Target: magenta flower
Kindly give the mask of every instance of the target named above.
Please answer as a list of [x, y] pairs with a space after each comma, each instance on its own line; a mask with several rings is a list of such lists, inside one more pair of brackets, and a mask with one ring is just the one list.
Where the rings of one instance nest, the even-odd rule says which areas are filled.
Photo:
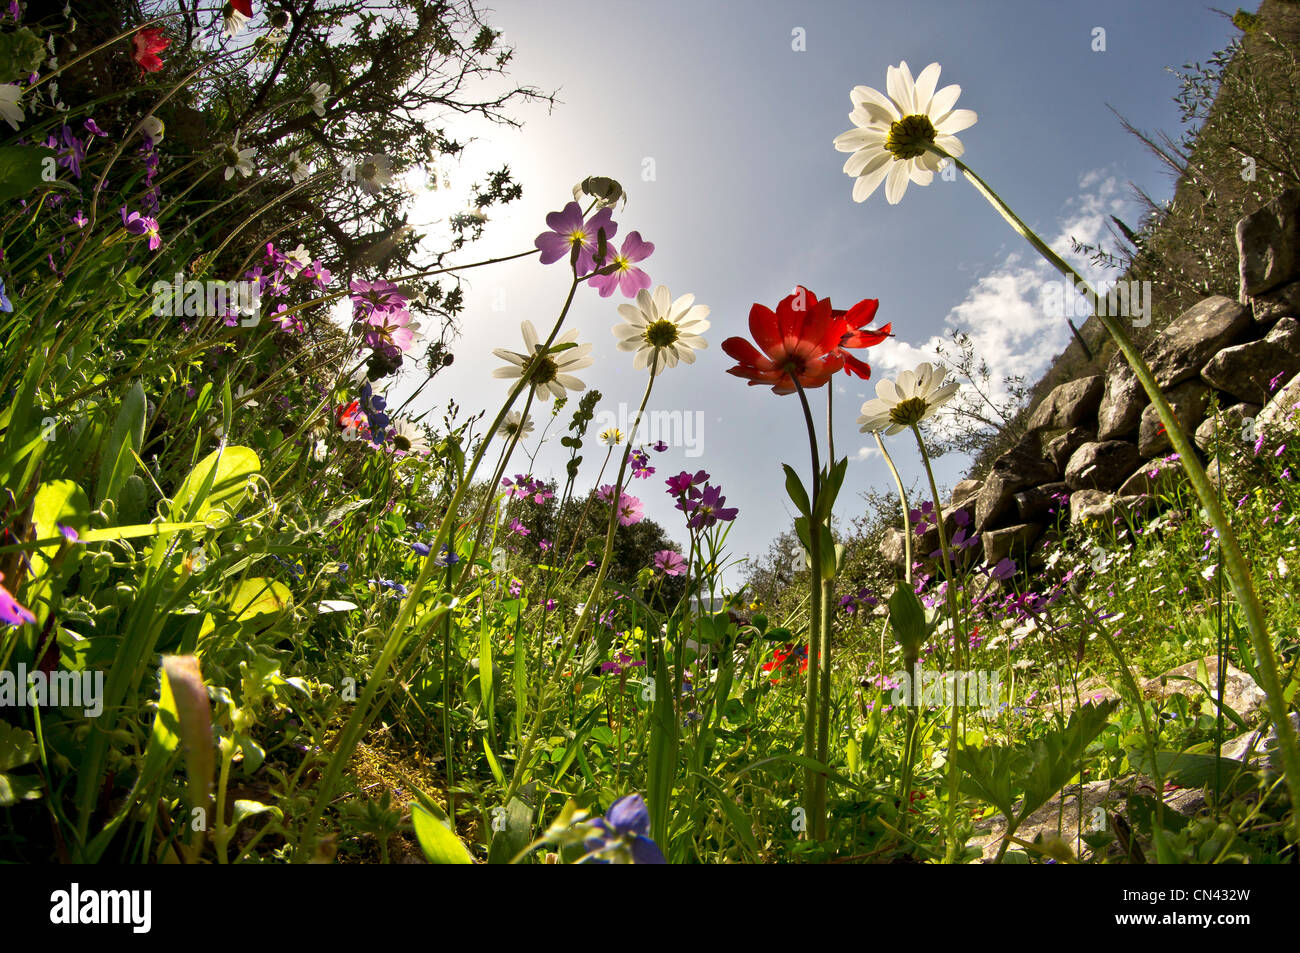
[[522, 536], [526, 536], [530, 534], [530, 532], [517, 518], [512, 520], [509, 526], [510, 533], [516, 533]]
[[720, 488], [706, 484], [701, 495], [693, 499], [683, 499], [677, 507], [691, 514], [688, 524], [688, 528], [695, 529], [710, 527], [720, 521], [729, 522], [736, 518], [738, 508], [725, 508], [726, 497], [722, 496]]
[[369, 315], [375, 312], [403, 309], [407, 306], [408, 300], [394, 283], [382, 280], [373, 282], [354, 280], [349, 285], [352, 300], [359, 320], [364, 315]]
[[364, 334], [364, 343], [371, 348], [378, 349], [385, 347], [394, 348], [404, 353], [411, 349], [415, 338], [415, 332], [411, 324], [411, 314], [403, 309], [397, 308], [389, 310], [372, 312], [364, 323], [371, 328]]
[[588, 274], [595, 269], [594, 255], [597, 249], [599, 232], [603, 229], [607, 243], [616, 234], [617, 226], [612, 220], [612, 211], [608, 208], [601, 209], [588, 221], [584, 222], [580, 205], [575, 201], [567, 204], [562, 211], [549, 213], [546, 218], [546, 224], [552, 231], [543, 233], [535, 238], [535, 245], [542, 253], [540, 258], [541, 264], [551, 264], [567, 257], [577, 250], [576, 273], [582, 275]]
[[655, 553], [653, 558], [655, 571], [660, 571], [666, 576], [680, 576], [686, 571], [686, 560], [678, 553], [671, 550], [663, 550]]
[[[26, 623], [35, 623], [36, 619], [33, 613], [18, 603], [4, 586], [0, 584], [0, 620], [10, 625], [20, 625]], [[3, 574], [0, 574], [0, 582], [4, 579]]]
[[626, 526], [635, 524], [643, 520], [643, 505], [640, 500], [627, 494], [621, 494], [618, 509], [618, 520], [620, 525]]
[[634, 478], [647, 479], [655, 473], [655, 468], [649, 465], [649, 455], [643, 450], [638, 449], [632, 451], [629, 456], [629, 461], [632, 467], [633, 474]]
[[709, 479], [709, 474], [705, 471], [701, 470], [692, 475], [684, 470], [676, 476], [666, 480], [669, 494], [675, 496], [681, 496], [692, 490], [697, 485], [701, 485]]
[[601, 297], [610, 297], [617, 288], [626, 298], [635, 298], [640, 290], [649, 289], [652, 283], [650, 277], [641, 269], [634, 266], [635, 262], [643, 261], [653, 253], [655, 246], [651, 243], [642, 240], [639, 232], [633, 231], [624, 240], [620, 251], [614, 254], [611, 263], [614, 270], [608, 274], [593, 275], [589, 280], [589, 284], [597, 290]]
[[129, 212], [123, 206], [120, 211], [125, 228], [129, 234], [148, 237], [148, 246], [151, 251], [160, 248], [162, 243], [160, 235], [158, 222], [152, 217], [143, 216], [138, 212]]
[[653, 445], [652, 444], [652, 449], [660, 453], [664, 452], [668, 449], [668, 445], [662, 440], [660, 440]]
[[597, 492], [598, 499], [605, 503], [612, 503], [614, 492], [614, 486], [606, 484], [601, 486]]
[[636, 660], [632, 656], [620, 651], [618, 654], [618, 661], [612, 661], [601, 663], [601, 670], [602, 674], [612, 673], [621, 675], [627, 669], [646, 666], [644, 661]]

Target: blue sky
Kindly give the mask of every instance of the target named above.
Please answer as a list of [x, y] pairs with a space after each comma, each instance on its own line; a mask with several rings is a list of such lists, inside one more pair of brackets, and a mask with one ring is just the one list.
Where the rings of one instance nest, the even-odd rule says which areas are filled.
[[[1225, 46], [1233, 26], [1206, 6], [1184, 0], [1064, 2], [675, 2], [641, 3], [495, 0], [486, 17], [516, 49], [511, 78], [558, 93], [560, 105], [520, 107], [521, 131], [452, 122], [451, 134], [476, 136], [461, 163], [445, 168], [451, 187], [420, 196], [412, 222], [427, 225], [463, 207], [469, 186], [485, 170], [508, 162], [525, 196], [492, 218], [484, 238], [460, 254], [465, 262], [530, 248], [548, 213], [565, 205], [576, 182], [593, 173], [620, 179], [630, 196], [615, 221], [657, 245], [645, 267], [654, 281], [710, 307], [709, 347], [695, 364], [666, 371], [656, 385], [650, 408], [697, 416], [703, 423], [698, 457], [677, 446], [654, 458], [658, 473], [630, 488], [679, 541], [686, 536], [661, 480], [683, 469], [707, 469], [741, 514], [729, 540], [734, 555], [759, 554], [790, 521], [779, 465], [788, 461], [807, 477], [808, 451], [797, 397], [779, 397], [724, 373], [732, 363], [718, 346], [728, 335], [745, 335], [752, 302], [773, 306], [798, 283], [846, 308], [864, 296], [880, 298], [879, 322], [892, 322], [897, 338], [868, 352], [874, 379], [836, 378], [836, 449], [852, 458], [836, 514], [848, 518], [862, 511], [861, 490], [893, 483], [871, 440], [852, 423], [877, 380], [927, 358], [948, 325], [970, 332], [994, 371], [1037, 376], [1068, 339], [1064, 321], [1044, 315], [1039, 294], [1051, 276], [967, 182], [937, 180], [890, 207], [881, 191], [857, 205], [831, 140], [849, 127], [849, 90], [858, 83], [884, 90], [886, 68], [906, 59], [914, 74], [935, 60], [944, 67], [939, 85], [961, 84], [960, 106], [978, 112], [979, 122], [961, 134], [966, 160], [1062, 253], [1072, 237], [1096, 239], [1112, 211], [1136, 225], [1129, 182], [1166, 199], [1174, 182], [1106, 108], [1111, 105], [1140, 128], [1179, 132], [1174, 68]], [[507, 393], [506, 382], [491, 378], [494, 346], [520, 350], [520, 320], [549, 328], [569, 287], [564, 268], [527, 259], [468, 273], [462, 335], [454, 347], [457, 361], [420, 394], [420, 410], [454, 398], [467, 408], [496, 410]], [[645, 383], [611, 333], [621, 296], [607, 299], [581, 288], [567, 324], [593, 343], [596, 364], [581, 375], [605, 396], [599, 409], [635, 408]], [[537, 457], [536, 474], [561, 476], [567, 451], [558, 445], [568, 414]], [[915, 447], [904, 433], [889, 440], [906, 480], [921, 476]], [[951, 456], [940, 461], [941, 481], [951, 486], [966, 462]], [[592, 448], [579, 483], [592, 484], [600, 455]], [[1105, 29], [1105, 52], [1092, 50], [1096, 27]]]

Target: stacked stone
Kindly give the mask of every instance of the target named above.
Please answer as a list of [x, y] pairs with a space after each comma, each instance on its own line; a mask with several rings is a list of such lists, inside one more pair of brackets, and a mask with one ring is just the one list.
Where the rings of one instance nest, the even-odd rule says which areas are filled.
[[[956, 529], [955, 510], [965, 509], [981, 538], [984, 560], [991, 565], [1008, 556], [1025, 559], [1049, 524], [1053, 500], [1068, 496], [1071, 521], [1113, 518], [1120, 510], [1147, 513], [1182, 476], [1180, 462], [1168, 459], [1173, 447], [1146, 393], [1121, 354], [1116, 354], [1103, 374], [1063, 383], [1050, 392], [1029, 418], [1026, 437], [995, 461], [985, 480], [960, 482], [945, 509], [948, 533]], [[1145, 348], [1144, 356], [1183, 428], [1205, 454], [1233, 441], [1254, 440], [1274, 428], [1294, 429], [1300, 398], [1300, 188], [1286, 192], [1236, 224], [1240, 276], [1239, 297], [1209, 296], [1183, 313]], [[882, 555], [897, 567], [903, 563], [902, 530], [890, 529], [882, 544]], [[914, 550], [923, 557], [938, 546], [936, 530], [932, 548], [925, 539]], [[1215, 477], [1218, 465], [1212, 460], [1207, 470]], [[1217, 397], [1218, 415], [1208, 414]]]

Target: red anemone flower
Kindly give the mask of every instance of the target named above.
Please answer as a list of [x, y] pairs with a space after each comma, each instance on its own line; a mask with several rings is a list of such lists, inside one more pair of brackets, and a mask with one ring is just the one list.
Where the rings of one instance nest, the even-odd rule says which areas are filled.
[[243, 15], [251, 19], [253, 15], [251, 0], [229, 0], [230, 4]]
[[162, 29], [155, 27], [151, 28], [142, 28], [136, 32], [132, 39], [132, 58], [141, 69], [141, 73], [162, 70], [163, 62], [157, 54], [163, 51], [170, 43], [170, 38], [166, 37]]
[[878, 299], [864, 299], [846, 311], [831, 310], [832, 317], [843, 322], [845, 326], [837, 353], [844, 363], [844, 372], [865, 380], [870, 378], [870, 366], [852, 355], [846, 350], [870, 347], [880, 343], [891, 336], [892, 323], [875, 330], [863, 328], [875, 318], [879, 303]]
[[832, 375], [843, 367], [843, 359], [839, 352], [847, 327], [844, 321], [832, 318], [830, 299], [819, 299], [804, 287], [798, 286], [795, 291], [780, 302], [775, 313], [757, 302], [751, 309], [749, 323], [751, 334], [761, 351], [743, 337], [731, 337], [723, 342], [722, 349], [739, 363], [727, 373], [748, 379], [750, 386], [771, 386], [774, 393], [783, 395], [795, 392], [798, 386], [806, 388], [820, 387], [829, 381]]

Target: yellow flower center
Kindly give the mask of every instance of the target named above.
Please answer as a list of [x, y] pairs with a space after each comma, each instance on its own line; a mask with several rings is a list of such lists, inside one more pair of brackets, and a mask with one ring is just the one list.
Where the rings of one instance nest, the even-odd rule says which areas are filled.
[[928, 406], [926, 401], [919, 397], [914, 397], [901, 402], [890, 411], [889, 418], [894, 423], [909, 426], [919, 422], [922, 418]]
[[546, 355], [535, 355], [525, 359], [522, 371], [523, 376], [530, 379], [533, 384], [537, 386], [548, 384], [554, 381], [557, 375], [558, 369], [554, 360]]
[[897, 158], [903, 160], [919, 157], [926, 152], [926, 145], [934, 142], [937, 133], [930, 119], [926, 115], [912, 114], [892, 123], [885, 146], [887, 150]]
[[679, 330], [675, 323], [667, 319], [660, 319], [650, 324], [643, 333], [644, 340], [652, 347], [667, 347], [676, 343], [679, 337]]

